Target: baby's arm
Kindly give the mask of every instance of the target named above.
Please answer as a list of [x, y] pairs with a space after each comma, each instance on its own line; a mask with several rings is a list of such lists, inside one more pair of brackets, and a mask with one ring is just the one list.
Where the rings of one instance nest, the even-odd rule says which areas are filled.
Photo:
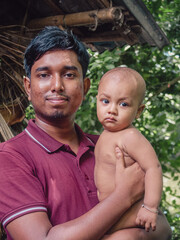
[[145, 171], [145, 188], [144, 205], [140, 209], [137, 216], [136, 223], [141, 226], [145, 227], [146, 231], [149, 231], [149, 229], [155, 230], [159, 203], [160, 203], [162, 190], [162, 172], [160, 164], [155, 152], [153, 148], [146, 138], [136, 129], [128, 129], [128, 131], [123, 138], [123, 142], [125, 142], [125, 148], [130, 156], [136, 161], [140, 164], [141, 168]]
[[138, 213], [136, 221], [137, 224], [145, 227], [146, 231], [150, 231], [149, 230], [151, 227], [153, 231], [154, 230], [156, 229], [156, 223], [158, 211], [158, 207], [161, 199], [162, 185], [162, 175], [161, 168], [159, 164], [153, 166], [149, 166], [149, 168], [144, 168], [146, 173], [145, 174], [145, 190], [144, 203]]

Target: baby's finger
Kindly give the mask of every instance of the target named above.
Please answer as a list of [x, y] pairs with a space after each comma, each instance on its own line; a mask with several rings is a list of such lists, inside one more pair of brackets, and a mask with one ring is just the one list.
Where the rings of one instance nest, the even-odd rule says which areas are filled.
[[145, 229], [148, 233], [150, 229], [150, 224], [151, 223], [147, 222], [145, 224]]
[[154, 232], [156, 229], [156, 225], [153, 223], [151, 223], [151, 227]]
[[140, 226], [140, 220], [137, 216], [135, 223], [136, 223], [136, 225]]
[[145, 221], [144, 220], [140, 220], [140, 226], [145, 227]]

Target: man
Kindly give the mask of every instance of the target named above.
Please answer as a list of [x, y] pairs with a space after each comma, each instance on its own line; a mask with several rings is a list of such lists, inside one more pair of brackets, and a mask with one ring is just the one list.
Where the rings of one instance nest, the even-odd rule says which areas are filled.
[[82, 102], [90, 86], [90, 80], [85, 77], [89, 60], [88, 55], [83, 45], [73, 35], [63, 31], [56, 27], [47, 27], [30, 43], [25, 53], [25, 68], [27, 76], [24, 80], [24, 84], [29, 99], [32, 103], [35, 111], [35, 120], [30, 120], [27, 128], [19, 135], [5, 143], [1, 144], [0, 151], [0, 168], [1, 172], [0, 181], [0, 220], [7, 232], [8, 239], [23, 240], [51, 240], [69, 240], [124, 239], [166, 239], [170, 233], [167, 221], [164, 217], [160, 217], [158, 224], [159, 232], [147, 233], [143, 230], [137, 229], [122, 230], [111, 235], [104, 235], [108, 230], [123, 214], [128, 208], [142, 196], [143, 184], [140, 180], [144, 175], [137, 164], [128, 168], [124, 168], [124, 161], [120, 151], [116, 149], [117, 164], [116, 169], [116, 183], [123, 182], [123, 186], [117, 184], [115, 189], [109, 197], [100, 203], [98, 203], [94, 181], [94, 147], [97, 140], [97, 136], [86, 134], [74, 123], [75, 114]]

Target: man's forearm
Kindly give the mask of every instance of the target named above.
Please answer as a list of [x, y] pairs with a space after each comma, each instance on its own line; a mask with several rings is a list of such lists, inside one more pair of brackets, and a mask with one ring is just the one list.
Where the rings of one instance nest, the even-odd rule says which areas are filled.
[[[58, 239], [60, 238], [55, 238], [55, 236], [60, 236], [61, 235], [61, 240], [71, 240], [73, 235], [73, 240], [99, 240], [107, 231], [123, 214], [130, 206], [130, 201], [122, 204], [122, 200], [120, 201], [117, 197], [112, 195], [97, 205], [87, 213], [80, 217], [71, 221], [67, 222], [63, 224], [52, 227], [47, 236], [47, 239]], [[60, 233], [62, 232], [62, 236]]]
[[[48, 218], [48, 215], [44, 212], [37, 212], [24, 215], [14, 220], [8, 224], [6, 228], [14, 240], [32, 240], [36, 239], [41, 240], [79, 240], [99, 240], [105, 233], [119, 218], [125, 211], [129, 208], [131, 200], [128, 190], [127, 193], [122, 195], [122, 197], [119, 196], [119, 192], [115, 192], [111, 194], [108, 198], [96, 205], [95, 207], [85, 214], [81, 216], [76, 219], [54, 226], [52, 226]], [[122, 205], [123, 198], [128, 200]]]

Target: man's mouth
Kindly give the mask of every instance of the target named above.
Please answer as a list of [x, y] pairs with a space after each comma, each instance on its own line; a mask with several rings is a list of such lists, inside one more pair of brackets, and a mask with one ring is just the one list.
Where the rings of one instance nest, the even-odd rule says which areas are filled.
[[47, 95], [46, 100], [51, 102], [54, 103], [61, 103], [69, 101], [69, 97], [64, 95], [55, 95], [57, 96], [51, 95], [53, 96], [48, 96]]

